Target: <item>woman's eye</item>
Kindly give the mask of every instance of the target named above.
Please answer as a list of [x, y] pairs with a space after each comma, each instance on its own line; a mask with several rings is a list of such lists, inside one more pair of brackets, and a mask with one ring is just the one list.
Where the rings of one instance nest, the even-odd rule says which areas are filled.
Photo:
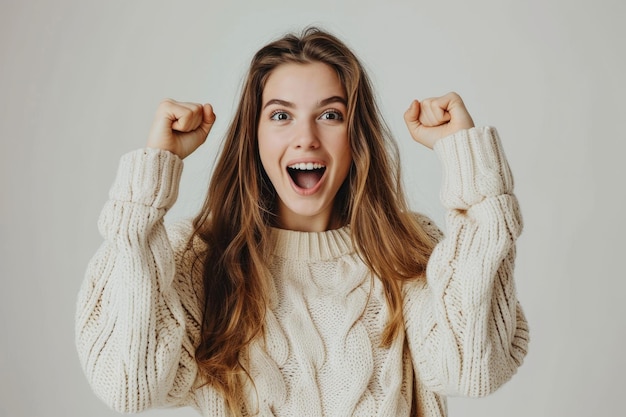
[[273, 112], [270, 117], [271, 120], [282, 121], [289, 120], [289, 118], [290, 118], [288, 113], [281, 111], [275, 111], [277, 112]]
[[326, 110], [320, 117], [321, 119], [328, 120], [343, 120], [343, 116], [339, 111], [335, 110]]

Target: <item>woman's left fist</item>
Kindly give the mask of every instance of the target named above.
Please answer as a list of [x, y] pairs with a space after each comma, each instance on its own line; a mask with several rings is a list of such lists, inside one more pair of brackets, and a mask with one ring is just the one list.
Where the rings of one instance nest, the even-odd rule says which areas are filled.
[[436, 142], [440, 139], [455, 133], [460, 130], [474, 128], [474, 123], [461, 98], [458, 94], [452, 92], [440, 97], [429, 98], [422, 101], [414, 100], [404, 115], [404, 119], [410, 133], [414, 140], [432, 149]]

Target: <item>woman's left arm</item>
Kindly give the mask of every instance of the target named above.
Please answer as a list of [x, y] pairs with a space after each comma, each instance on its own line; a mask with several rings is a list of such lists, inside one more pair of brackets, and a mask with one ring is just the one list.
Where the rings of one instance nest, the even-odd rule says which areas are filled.
[[[424, 103], [413, 103], [404, 118], [415, 140], [435, 149], [444, 166], [444, 179], [441, 197], [447, 212], [447, 235], [438, 242], [429, 261], [426, 280], [405, 285], [404, 309], [407, 337], [418, 379], [429, 389], [446, 395], [484, 396], [496, 390], [516, 372], [526, 354], [528, 341], [528, 326], [517, 299], [513, 277], [516, 239], [522, 231], [522, 221], [517, 200], [513, 194], [513, 179], [496, 130], [492, 128], [475, 128], [460, 98], [453, 94]], [[447, 121], [436, 125], [437, 116], [430, 120], [424, 115], [426, 106], [440, 108]], [[441, 132], [455, 121], [455, 112], [459, 113], [461, 128], [454, 126], [445, 138], [437, 139], [436, 128]], [[421, 113], [423, 117], [421, 123], [422, 134], [415, 134], [415, 121]], [[458, 100], [452, 112], [446, 104]]]

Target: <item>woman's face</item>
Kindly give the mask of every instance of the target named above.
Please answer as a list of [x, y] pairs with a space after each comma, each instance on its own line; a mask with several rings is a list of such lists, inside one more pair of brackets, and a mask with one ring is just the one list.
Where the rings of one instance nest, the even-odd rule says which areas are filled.
[[258, 128], [258, 143], [261, 162], [278, 195], [278, 223], [281, 228], [303, 231], [322, 231], [331, 228], [333, 204], [337, 192], [346, 178], [352, 162], [352, 158], [347, 129], [347, 96], [335, 71], [324, 63], [294, 64], [282, 64], [274, 69], [267, 80], [262, 96], [262, 106]]

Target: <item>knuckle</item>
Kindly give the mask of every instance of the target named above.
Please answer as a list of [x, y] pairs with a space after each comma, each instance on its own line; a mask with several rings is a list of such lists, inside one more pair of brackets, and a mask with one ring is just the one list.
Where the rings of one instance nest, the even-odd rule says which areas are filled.
[[172, 105], [176, 103], [173, 99], [169, 98], [166, 98], [160, 101], [159, 106], [168, 106]]
[[189, 116], [193, 114], [193, 110], [187, 107], [181, 107], [180, 110], [180, 114], [181, 118], [189, 117]]
[[175, 105], [176, 102], [171, 99], [167, 98], [160, 101], [157, 107], [157, 112], [161, 114], [165, 113], [171, 108]]
[[461, 101], [461, 97], [457, 92], [453, 91], [449, 93], [450, 97], [456, 100]]

